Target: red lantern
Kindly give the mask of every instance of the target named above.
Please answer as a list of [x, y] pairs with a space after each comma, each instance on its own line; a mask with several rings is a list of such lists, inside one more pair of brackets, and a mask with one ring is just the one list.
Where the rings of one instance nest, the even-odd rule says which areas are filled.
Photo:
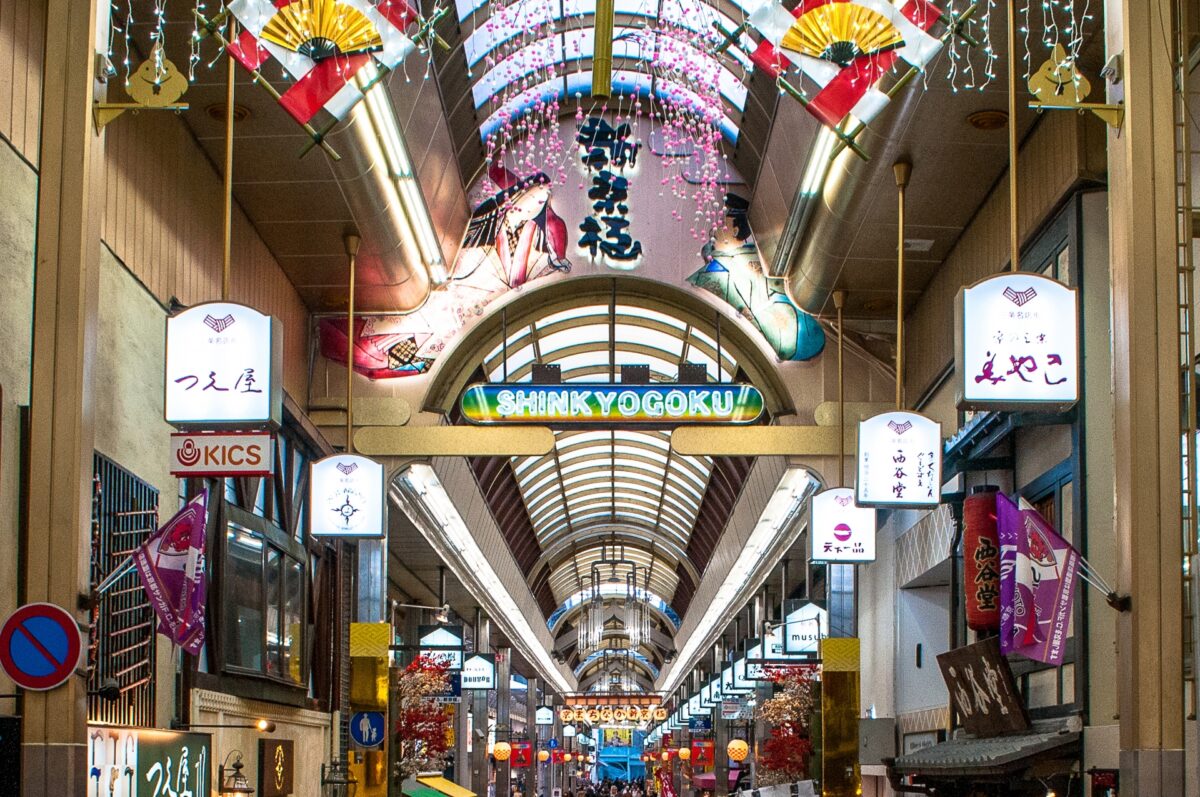
[[997, 530], [996, 489], [984, 488], [966, 498], [964, 505], [964, 526], [963, 547], [965, 603], [968, 628], [978, 631], [998, 630], [1000, 626], [1000, 554]]

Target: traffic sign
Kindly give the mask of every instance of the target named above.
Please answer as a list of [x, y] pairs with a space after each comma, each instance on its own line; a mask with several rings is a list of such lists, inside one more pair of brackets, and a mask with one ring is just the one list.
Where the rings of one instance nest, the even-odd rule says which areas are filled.
[[547, 741], [546, 746], [551, 750], [559, 748], [559, 743], [556, 738], [552, 738]]
[[79, 663], [82, 643], [79, 629], [72, 615], [60, 607], [46, 603], [24, 605], [11, 615], [0, 630], [0, 666], [17, 685], [27, 690], [44, 691], [54, 689], [69, 679]]
[[380, 746], [385, 738], [385, 718], [381, 712], [359, 712], [352, 716], [350, 724], [350, 732], [352, 740], [360, 747], [371, 748]]

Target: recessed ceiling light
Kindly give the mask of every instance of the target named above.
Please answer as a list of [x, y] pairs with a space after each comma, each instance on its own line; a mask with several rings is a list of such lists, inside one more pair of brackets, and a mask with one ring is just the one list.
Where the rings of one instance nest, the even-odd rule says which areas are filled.
[[[207, 106], [205, 109], [206, 114], [215, 121], [223, 123], [226, 121], [226, 109], [227, 107], [225, 103], [216, 103]], [[233, 105], [233, 116], [235, 123], [245, 121], [250, 115], [250, 111], [247, 107], [237, 104]]]
[[1007, 124], [1008, 117], [1007, 112], [999, 109], [987, 109], [970, 113], [965, 120], [974, 128], [983, 131], [993, 131], [1005, 128]]
[[909, 252], [926, 253], [930, 252], [935, 240], [929, 239], [905, 238], [905, 251]]

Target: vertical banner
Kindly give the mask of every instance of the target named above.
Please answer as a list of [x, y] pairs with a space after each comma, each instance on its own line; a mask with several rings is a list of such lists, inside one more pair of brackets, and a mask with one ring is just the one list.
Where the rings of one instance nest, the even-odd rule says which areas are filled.
[[858, 797], [862, 794], [859, 752], [860, 660], [860, 641], [856, 638], [829, 638], [821, 640], [822, 677], [821, 700], [823, 797]]

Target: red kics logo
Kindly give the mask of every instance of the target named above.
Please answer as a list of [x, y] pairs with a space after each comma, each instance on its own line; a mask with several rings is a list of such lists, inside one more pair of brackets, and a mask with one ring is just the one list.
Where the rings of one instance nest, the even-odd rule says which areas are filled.
[[198, 464], [202, 456], [202, 452], [195, 444], [193, 440], [187, 439], [176, 453], [176, 457], [179, 463], [185, 467], [193, 467]]

